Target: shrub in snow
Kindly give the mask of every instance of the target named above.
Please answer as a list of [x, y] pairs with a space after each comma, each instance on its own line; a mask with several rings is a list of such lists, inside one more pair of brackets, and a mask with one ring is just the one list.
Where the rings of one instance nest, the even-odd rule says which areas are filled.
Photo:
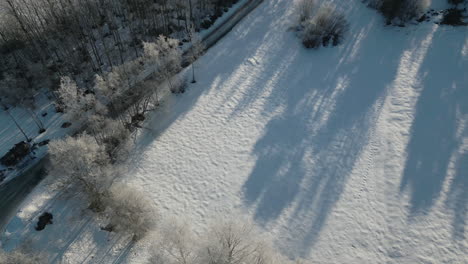
[[114, 171], [109, 167], [109, 158], [103, 145], [99, 145], [94, 138], [86, 134], [81, 134], [74, 138], [70, 137], [60, 140], [51, 141], [49, 144], [50, 166], [49, 170], [51, 175], [55, 176], [56, 180], [56, 185], [60, 188], [64, 188], [71, 184], [74, 186], [75, 193], [84, 193], [89, 199], [91, 209], [102, 210], [102, 200], [106, 191], [115, 175]]
[[31, 145], [28, 143], [24, 141], [18, 143], [12, 148], [2, 157], [0, 159], [0, 164], [4, 165], [5, 166], [14, 166], [16, 165], [28, 155], [31, 151]]
[[445, 11], [441, 24], [447, 25], [458, 26], [462, 26], [467, 25], [467, 23], [463, 21], [464, 17], [463, 12], [462, 10], [453, 8], [451, 8]]
[[465, 0], [448, 0], [449, 3], [455, 5], [456, 5], [460, 4], [468, 1]]
[[369, 3], [370, 6], [378, 10], [383, 14], [387, 21], [387, 25], [393, 22], [401, 24], [406, 22], [421, 15], [429, 7], [430, 1], [428, 0], [370, 0]]
[[187, 87], [187, 79], [184, 75], [183, 77], [176, 77], [173, 82], [173, 86], [171, 87], [170, 88], [171, 92], [175, 94], [182, 93], [184, 93]]
[[321, 45], [326, 46], [331, 45], [335, 46], [341, 43], [347, 31], [349, 26], [343, 14], [339, 12], [331, 5], [327, 5], [319, 8], [317, 12], [308, 19], [304, 20], [301, 24], [301, 34], [302, 42], [306, 48], [319, 48]]
[[107, 212], [109, 220], [109, 226], [118, 232], [127, 232], [133, 235], [136, 240], [140, 239], [153, 229], [155, 228], [158, 219], [156, 210], [148, 196], [145, 192], [128, 185], [118, 183], [113, 185], [112, 186], [106, 199]]

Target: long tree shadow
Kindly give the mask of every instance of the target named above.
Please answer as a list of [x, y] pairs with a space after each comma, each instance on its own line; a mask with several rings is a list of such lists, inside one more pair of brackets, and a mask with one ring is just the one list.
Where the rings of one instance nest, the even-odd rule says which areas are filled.
[[[448, 173], [451, 161], [457, 154], [463, 142], [463, 136], [458, 135], [462, 121], [466, 122], [468, 95], [467, 83], [468, 79], [466, 70], [468, 66], [468, 60], [461, 55], [467, 35], [452, 28], [442, 28], [436, 33], [431, 47], [420, 70], [422, 77], [422, 90], [416, 106], [415, 118], [411, 130], [411, 137], [407, 149], [408, 155], [400, 185], [400, 192], [408, 190], [410, 194], [410, 217], [419, 214], [425, 214], [429, 212], [434, 204], [439, 198]], [[456, 157], [456, 174], [448, 193], [450, 207], [454, 209], [455, 215], [453, 227], [454, 236], [463, 236], [464, 230], [467, 206], [466, 186], [468, 177], [465, 165], [461, 165], [467, 160], [462, 152], [461, 157]], [[445, 70], [447, 65], [451, 65], [450, 71]]]
[[[287, 225], [292, 227], [285, 236], [291, 237], [294, 245], [290, 245], [296, 254], [307, 255], [318, 237], [333, 207], [340, 197], [356, 161], [368, 141], [370, 131], [373, 126], [389, 86], [395, 79], [402, 54], [409, 50], [415, 50], [430, 33], [430, 29], [421, 31], [409, 38], [401, 34], [395, 33], [402, 41], [395, 41], [393, 45], [382, 46], [382, 41], [388, 33], [380, 28], [380, 21], [376, 21], [373, 15], [369, 13], [369, 20], [359, 19], [364, 24], [354, 25], [350, 35], [351, 39], [339, 48], [317, 51], [302, 51], [290, 61], [283, 60], [287, 65], [275, 64], [281, 73], [267, 104], [277, 105], [279, 99], [285, 108], [282, 113], [270, 120], [264, 130], [264, 135], [257, 141], [253, 153], [258, 160], [243, 187], [243, 194], [247, 206], [254, 208], [256, 221], [266, 224], [275, 220], [287, 209], [292, 212]], [[300, 71], [293, 65], [301, 65]], [[317, 60], [324, 64], [315, 64]]]
[[466, 239], [465, 230], [466, 223], [467, 221], [468, 203], [468, 150], [465, 149], [464, 152], [460, 153], [460, 157], [458, 160], [453, 181], [450, 187], [449, 196], [447, 200], [448, 206], [452, 209], [454, 214], [453, 223], [453, 229], [452, 233], [454, 238], [460, 240]]
[[[197, 80], [197, 84], [189, 84], [185, 93], [176, 95], [169, 94], [156, 112], [150, 114], [144, 125], [136, 142], [136, 146], [131, 157], [130, 163], [137, 167], [142, 160], [141, 155], [150, 144], [158, 139], [173, 123], [184, 118], [197, 103], [201, 97], [214, 90], [221, 89], [224, 85], [256, 50], [259, 44], [266, 36], [266, 32], [255, 26], [260, 21], [264, 18], [265, 14], [257, 10], [264, 8], [265, 3], [263, 3], [233, 28], [231, 32], [221, 39], [204, 54], [204, 56], [200, 57], [195, 64]], [[190, 73], [188, 68], [176, 78], [183, 78]], [[253, 34], [258, 35], [257, 41], [250, 41], [249, 35]], [[235, 90], [233, 89], [225, 95], [227, 101]], [[244, 49], [239, 49], [238, 43], [246, 43]], [[216, 71], [208, 71], [212, 68], [216, 68]], [[238, 31], [240, 27], [243, 31]], [[226, 61], [230, 63], [223, 63]]]

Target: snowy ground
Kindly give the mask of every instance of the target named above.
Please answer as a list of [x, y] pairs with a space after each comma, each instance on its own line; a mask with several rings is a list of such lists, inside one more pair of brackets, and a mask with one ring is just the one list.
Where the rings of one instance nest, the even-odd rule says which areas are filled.
[[[384, 27], [383, 18], [357, 1], [332, 1], [347, 14], [351, 27], [348, 37], [341, 47], [307, 51], [289, 29], [293, 18], [293, 0], [268, 0], [261, 5], [196, 63], [198, 82], [184, 94], [168, 98], [161, 109], [144, 125], [149, 128], [140, 135], [138, 147], [130, 162], [127, 180], [145, 188], [165, 216], [173, 215], [188, 219], [198, 231], [220, 215], [236, 218], [242, 216], [251, 217], [271, 234], [282, 251], [292, 256], [303, 256], [317, 263], [468, 263], [468, 240], [466, 228], [468, 204], [468, 34], [466, 27], [456, 28], [438, 25], [430, 22], [404, 27]], [[111, 259], [126, 263], [143, 263], [146, 254], [139, 247], [129, 250], [125, 239], [99, 230], [87, 212], [81, 213], [79, 203], [54, 198], [56, 194], [41, 186], [12, 221], [1, 239], [4, 248], [11, 249], [23, 241], [51, 253], [51, 261], [68, 263], [109, 263]], [[33, 222], [44, 209], [57, 210], [54, 224], [41, 232], [33, 231]], [[444, 0], [433, 2], [434, 9], [445, 8]]]

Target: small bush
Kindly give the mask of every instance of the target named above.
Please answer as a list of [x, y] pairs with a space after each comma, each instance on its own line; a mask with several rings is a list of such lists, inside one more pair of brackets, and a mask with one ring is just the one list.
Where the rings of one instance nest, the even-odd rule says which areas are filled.
[[414, 18], [419, 17], [428, 7], [431, 1], [427, 0], [370, 0], [369, 5], [374, 8], [381, 12], [384, 17], [386, 18], [387, 24], [391, 24], [392, 22], [400, 24], [404, 23]]
[[463, 15], [463, 11], [458, 9], [452, 8], [450, 9], [448, 9], [444, 15], [442, 20], [441, 23], [442, 24], [446, 25], [459, 26], [467, 25], [468, 24], [463, 21], [464, 16]]
[[302, 22], [301, 26], [302, 30], [302, 42], [306, 48], [319, 48], [321, 45], [326, 46], [331, 45], [335, 46], [340, 44], [343, 40], [346, 33], [349, 27], [344, 15], [331, 6], [322, 6], [317, 12], [316, 14]]
[[184, 77], [178, 78], [175, 79], [173, 84], [172, 87], [170, 87], [171, 92], [175, 94], [184, 93], [187, 87], [187, 79], [184, 75]]
[[16, 165], [27, 156], [30, 152], [31, 151], [30, 146], [27, 142], [22, 141], [18, 143], [11, 149], [2, 157], [0, 159], [0, 164], [2, 164], [6, 166], [14, 166]]
[[448, 0], [449, 3], [455, 5], [456, 5], [466, 2], [466, 0]]

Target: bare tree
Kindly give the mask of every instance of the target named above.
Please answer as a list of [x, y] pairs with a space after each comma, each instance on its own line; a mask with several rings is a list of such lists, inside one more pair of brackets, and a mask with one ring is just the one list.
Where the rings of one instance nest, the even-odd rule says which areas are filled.
[[262, 244], [257, 242], [258, 240], [253, 225], [247, 222], [239, 222], [230, 221], [213, 225], [207, 237], [210, 239], [202, 249], [201, 257], [204, 263], [215, 264], [232, 264], [255, 263], [253, 261], [262, 250]]
[[202, 41], [201, 37], [195, 31], [195, 29], [193, 25], [190, 27], [189, 34], [190, 40], [192, 45], [190, 48], [188, 55], [189, 62], [191, 63], [192, 73], [192, 79], [191, 83], [196, 83], [195, 74], [195, 63], [199, 56], [200, 57], [206, 48]]
[[98, 211], [103, 210], [103, 199], [106, 194], [106, 191], [115, 177], [116, 172], [109, 165], [109, 158], [106, 153], [104, 146], [98, 144], [94, 138], [86, 134], [81, 134], [76, 137], [68, 137], [64, 139], [52, 141], [49, 145], [50, 165], [49, 169], [52, 176], [56, 179], [55, 186], [58, 188], [67, 188], [72, 185], [74, 194], [84, 193], [89, 199], [91, 209]]
[[221, 220], [209, 226], [208, 232], [203, 233], [198, 236], [194, 235], [187, 223], [182, 223], [175, 219], [169, 219], [166, 224], [162, 226], [156, 236], [156, 241], [151, 249], [149, 261], [150, 264], [294, 264], [304, 264], [309, 263], [304, 260], [299, 260], [292, 261], [275, 250], [267, 236], [259, 232], [251, 222], [242, 220], [234, 221], [227, 221]]
[[193, 233], [190, 229], [189, 224], [181, 222], [174, 218], [171, 218], [160, 227], [156, 236], [157, 237], [156, 242], [151, 249], [149, 263], [154, 264], [194, 264], [198, 263], [198, 249], [196, 245], [196, 241]]
[[109, 220], [109, 226], [116, 231], [132, 233], [135, 240], [140, 239], [155, 228], [158, 218], [157, 212], [153, 203], [145, 192], [132, 186], [120, 183], [117, 183], [112, 185], [108, 196], [106, 200], [107, 212]]

